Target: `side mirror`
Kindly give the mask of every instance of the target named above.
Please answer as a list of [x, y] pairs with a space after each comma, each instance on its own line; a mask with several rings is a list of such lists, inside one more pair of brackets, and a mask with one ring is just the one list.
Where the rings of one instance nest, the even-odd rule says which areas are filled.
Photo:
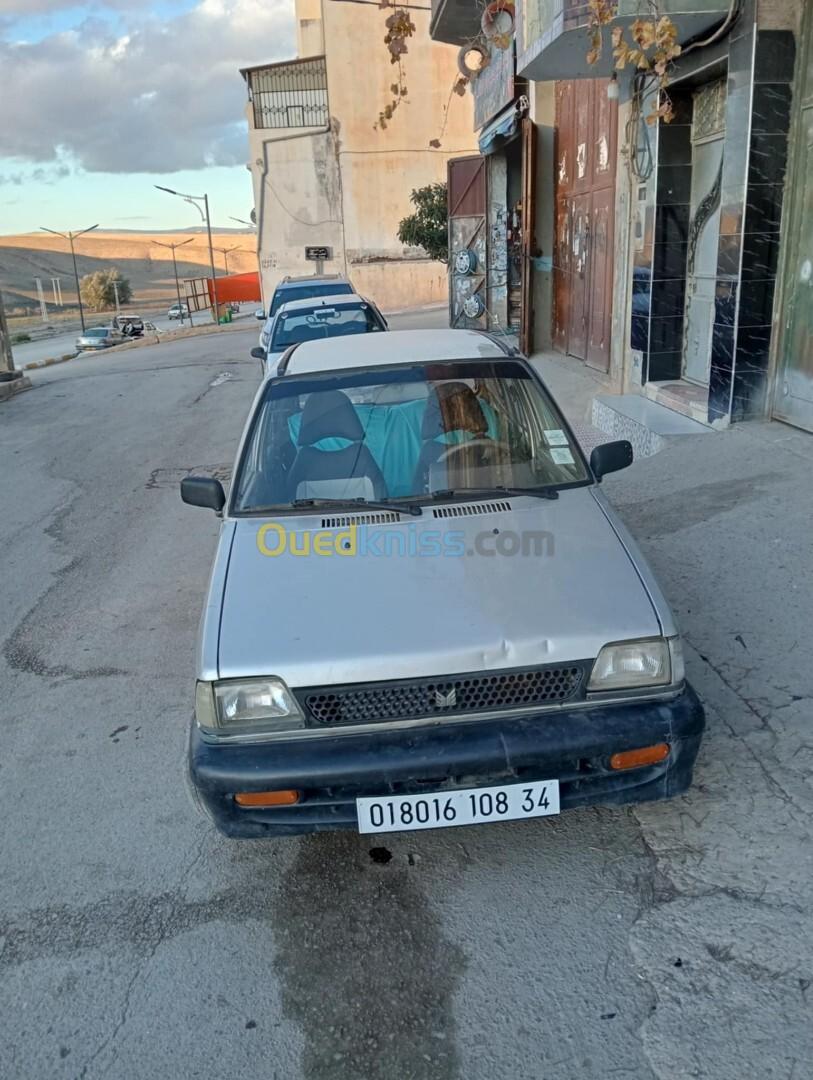
[[260, 346], [256, 346], [250, 350], [250, 354], [252, 358], [257, 359], [263, 361], [266, 359], [266, 350]]
[[631, 443], [626, 440], [619, 440], [596, 446], [590, 454], [590, 467], [598, 482], [606, 474], [626, 468], [633, 462], [633, 449]]
[[217, 513], [221, 513], [226, 499], [223, 487], [219, 481], [210, 477], [186, 477], [181, 482], [181, 495], [182, 501], [190, 505], [212, 509]]

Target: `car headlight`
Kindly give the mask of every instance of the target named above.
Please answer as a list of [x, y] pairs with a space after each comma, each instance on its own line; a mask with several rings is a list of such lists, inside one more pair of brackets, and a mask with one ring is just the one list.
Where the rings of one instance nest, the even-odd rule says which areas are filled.
[[304, 717], [295, 699], [281, 679], [269, 677], [243, 680], [226, 680], [218, 682], [198, 682], [196, 686], [196, 722], [205, 734], [222, 737], [259, 737], [263, 735], [305, 728]]
[[594, 664], [587, 689], [591, 692], [613, 691], [682, 684], [684, 677], [682, 651], [679, 637], [667, 639], [661, 638], [608, 644], [602, 648]]

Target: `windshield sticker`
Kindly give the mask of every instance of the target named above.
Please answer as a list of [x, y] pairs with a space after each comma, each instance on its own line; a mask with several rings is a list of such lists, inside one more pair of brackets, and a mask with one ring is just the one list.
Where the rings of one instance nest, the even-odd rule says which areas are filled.
[[560, 429], [550, 429], [542, 431], [548, 446], [568, 446], [568, 440], [564, 431]]
[[571, 451], [567, 448], [557, 448], [555, 447], [550, 450], [551, 459], [558, 465], [570, 465], [574, 464], [574, 459]]

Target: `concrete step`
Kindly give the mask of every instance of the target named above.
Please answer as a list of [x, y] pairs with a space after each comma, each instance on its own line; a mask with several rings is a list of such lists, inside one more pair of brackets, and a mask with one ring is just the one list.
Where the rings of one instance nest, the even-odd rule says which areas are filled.
[[661, 450], [669, 438], [684, 435], [708, 435], [714, 433], [711, 428], [637, 394], [595, 396], [592, 406], [592, 424], [612, 439], [628, 439], [632, 444], [636, 457], [650, 456]]

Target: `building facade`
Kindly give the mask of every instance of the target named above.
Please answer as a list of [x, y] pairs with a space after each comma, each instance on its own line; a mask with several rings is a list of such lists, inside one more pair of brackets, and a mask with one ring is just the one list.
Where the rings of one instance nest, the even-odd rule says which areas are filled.
[[390, 9], [324, 0], [297, 0], [298, 59], [243, 70], [248, 91], [249, 165], [253, 179], [263, 295], [267, 302], [281, 276], [307, 274], [320, 270], [348, 275], [357, 289], [387, 309], [444, 301], [447, 295], [446, 267], [419, 250], [407, 248], [397, 239], [398, 223], [411, 212], [410, 191], [446, 179], [447, 158], [474, 150], [471, 99], [450, 93], [458, 73], [456, 50], [431, 42], [428, 36], [428, 11], [409, 9], [416, 30], [400, 65], [392, 64], [384, 39]]
[[[612, 47], [606, 27], [600, 62], [589, 65], [588, 5], [572, 0], [524, 0], [511, 8], [516, 55], [515, 78], [525, 88], [539, 145], [553, 146], [546, 167], [537, 162], [536, 207], [528, 213], [536, 234], [527, 241], [530, 275], [548, 280], [530, 285], [538, 347], [544, 347], [546, 325], [552, 347], [605, 373], [616, 389], [648, 397], [709, 426], [773, 415], [813, 431], [813, 235], [813, 84], [811, 49], [813, 5], [787, 0], [661, 0], [656, 9], [674, 21], [683, 52], [670, 67], [671, 122], [649, 122], [655, 96], [626, 70], [612, 80]], [[464, 0], [435, 0], [432, 35], [465, 46], [477, 31]], [[621, 1], [613, 25], [628, 26], [639, 6]]]

